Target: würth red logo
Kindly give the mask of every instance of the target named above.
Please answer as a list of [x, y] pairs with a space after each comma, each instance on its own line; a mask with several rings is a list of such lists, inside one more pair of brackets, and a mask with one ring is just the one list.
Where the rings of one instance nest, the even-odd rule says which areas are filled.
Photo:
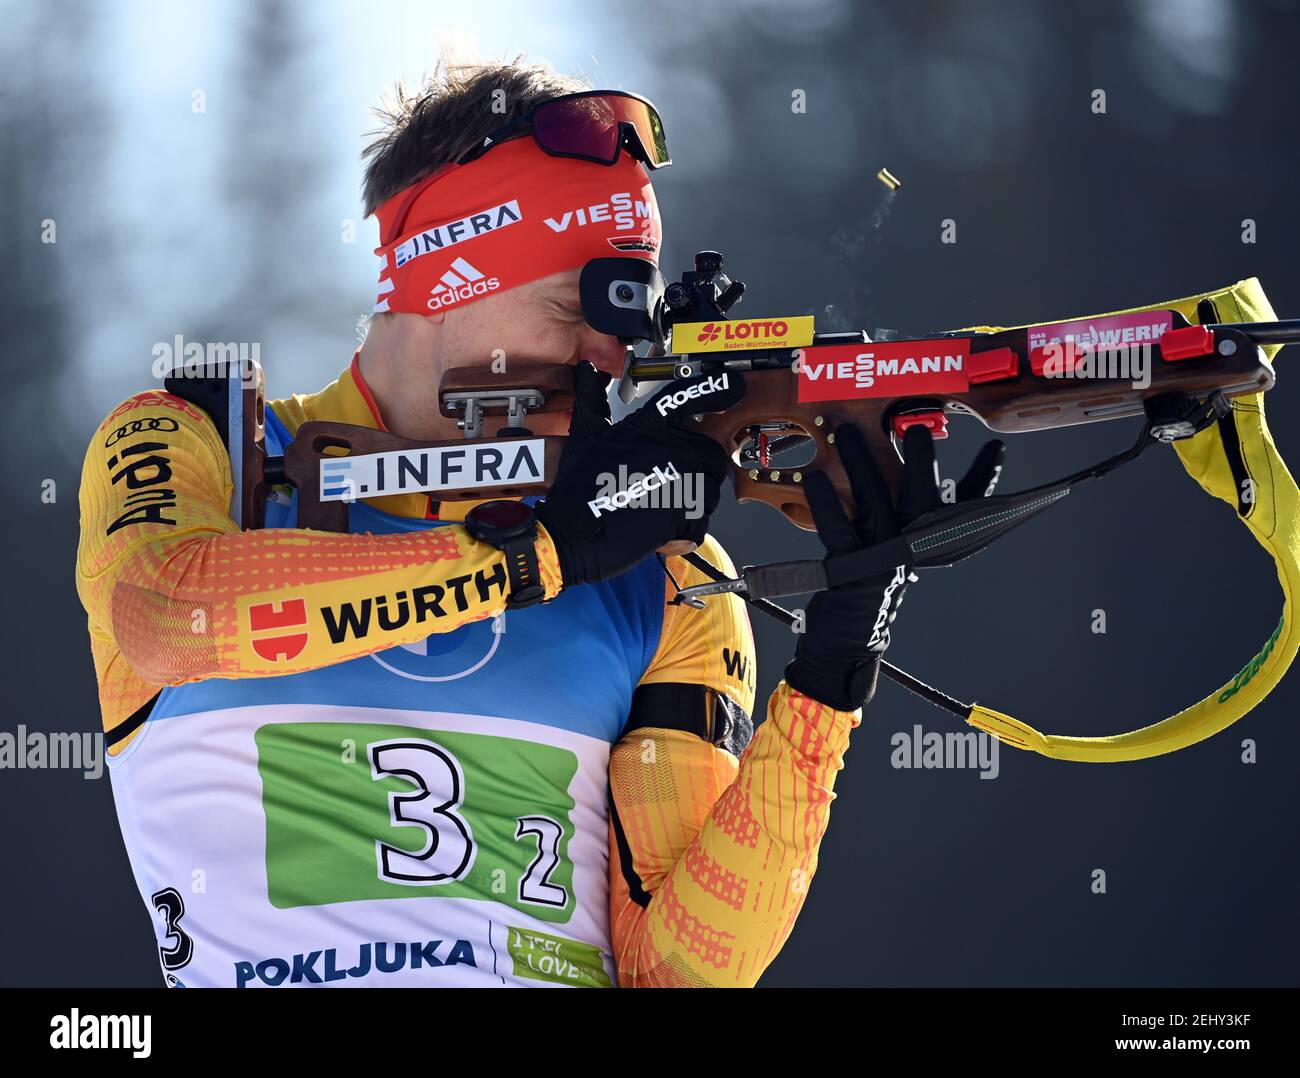
[[[281, 602], [272, 602], [251, 605], [248, 609], [250, 631], [255, 634], [273, 631], [277, 634], [262, 636], [252, 639], [252, 646], [257, 655], [270, 662], [287, 662], [297, 657], [304, 649], [308, 641], [306, 605], [304, 599], [288, 599]], [[299, 632], [285, 632], [295, 629]]]

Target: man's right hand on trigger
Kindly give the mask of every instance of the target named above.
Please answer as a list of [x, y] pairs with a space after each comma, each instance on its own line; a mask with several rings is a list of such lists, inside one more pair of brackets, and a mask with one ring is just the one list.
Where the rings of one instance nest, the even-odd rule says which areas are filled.
[[[726, 410], [742, 399], [746, 390], [741, 375], [703, 376], [670, 383], [618, 424], [611, 423], [607, 389], [611, 378], [584, 361], [575, 367], [575, 402], [568, 436], [556, 479], [545, 500], [537, 506], [537, 518], [556, 544], [564, 587], [605, 580], [626, 571], [660, 547], [675, 540], [703, 541], [711, 513], [717, 508], [729, 461], [726, 453], [715, 441], [693, 429], [695, 415]], [[640, 491], [632, 486], [639, 478], [646, 482]]]

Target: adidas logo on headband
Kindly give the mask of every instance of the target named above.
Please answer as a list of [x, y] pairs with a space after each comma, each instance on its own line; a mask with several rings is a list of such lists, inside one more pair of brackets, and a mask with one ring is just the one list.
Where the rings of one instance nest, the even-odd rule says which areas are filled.
[[497, 277], [488, 277], [461, 256], [453, 261], [449, 270], [442, 275], [438, 283], [432, 290], [427, 305], [430, 310], [438, 310], [455, 303], [484, 295], [499, 288], [501, 283]]

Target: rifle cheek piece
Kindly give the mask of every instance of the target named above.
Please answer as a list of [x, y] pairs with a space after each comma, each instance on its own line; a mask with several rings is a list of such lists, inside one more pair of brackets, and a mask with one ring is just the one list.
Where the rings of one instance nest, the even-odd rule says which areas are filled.
[[662, 346], [668, 336], [665, 321], [665, 279], [654, 264], [643, 259], [628, 257], [610, 257], [588, 261], [581, 272], [579, 282], [580, 300], [585, 320], [597, 332], [617, 338], [626, 345], [643, 340]]

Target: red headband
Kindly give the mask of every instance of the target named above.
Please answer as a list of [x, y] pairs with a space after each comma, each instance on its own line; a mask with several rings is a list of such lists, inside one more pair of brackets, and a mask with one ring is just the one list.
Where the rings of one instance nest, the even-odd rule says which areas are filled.
[[377, 210], [382, 245], [374, 252], [384, 257], [375, 312], [435, 313], [581, 265], [594, 258], [624, 255], [655, 261], [662, 235], [657, 204], [644, 167], [626, 153], [611, 167], [545, 154], [530, 137], [507, 142], [467, 165], [452, 165], [390, 198]]

